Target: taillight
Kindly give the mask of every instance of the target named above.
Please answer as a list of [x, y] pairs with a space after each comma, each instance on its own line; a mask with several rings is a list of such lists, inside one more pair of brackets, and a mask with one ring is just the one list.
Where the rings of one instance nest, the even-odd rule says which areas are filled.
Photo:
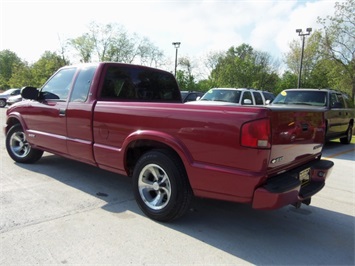
[[262, 120], [257, 120], [245, 123], [242, 127], [241, 134], [241, 145], [246, 147], [257, 148], [271, 148], [270, 141], [271, 132], [270, 127], [270, 120], [268, 119], [260, 119]]

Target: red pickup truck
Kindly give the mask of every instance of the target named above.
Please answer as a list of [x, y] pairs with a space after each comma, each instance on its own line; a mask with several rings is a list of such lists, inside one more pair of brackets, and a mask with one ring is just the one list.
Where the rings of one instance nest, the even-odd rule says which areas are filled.
[[193, 196], [251, 204], [254, 209], [277, 209], [289, 204], [299, 207], [301, 203], [310, 204], [311, 197], [322, 189], [334, 163], [321, 158], [325, 129], [324, 119], [321, 112], [312, 109], [298, 108], [192, 105], [182, 103], [180, 91], [173, 75], [165, 71], [136, 65], [102, 62], [103, 63], [67, 66], [60, 69], [39, 89], [31, 87], [24, 88], [21, 93], [24, 100], [8, 108], [5, 130], [7, 151], [13, 160], [22, 163], [32, 163], [40, 159], [44, 151], [87, 163], [123, 175], [132, 177], [134, 195], [139, 206], [148, 217], [161, 221], [169, 221], [179, 217], [185, 213]]

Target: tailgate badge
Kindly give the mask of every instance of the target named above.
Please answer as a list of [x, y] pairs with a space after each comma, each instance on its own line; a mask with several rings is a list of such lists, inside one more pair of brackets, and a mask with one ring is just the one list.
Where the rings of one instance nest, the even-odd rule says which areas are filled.
[[313, 147], [313, 150], [316, 150], [322, 148], [323, 145], [321, 144], [319, 145], [317, 145]]
[[278, 157], [271, 160], [271, 164], [274, 164], [282, 161], [283, 160], [283, 156], [279, 157]]

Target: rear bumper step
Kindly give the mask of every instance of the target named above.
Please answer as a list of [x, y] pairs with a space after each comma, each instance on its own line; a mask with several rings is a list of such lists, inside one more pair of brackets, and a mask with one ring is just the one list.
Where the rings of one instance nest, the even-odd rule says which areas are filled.
[[[296, 204], [311, 198], [311, 197], [317, 193], [324, 187], [326, 178], [329, 176], [334, 164], [332, 161], [324, 160], [318, 160], [309, 163], [287, 172], [268, 179], [264, 185], [255, 190], [252, 207], [256, 209], [277, 209], [290, 204]], [[306, 170], [309, 174], [309, 178], [303, 185], [299, 175]]]

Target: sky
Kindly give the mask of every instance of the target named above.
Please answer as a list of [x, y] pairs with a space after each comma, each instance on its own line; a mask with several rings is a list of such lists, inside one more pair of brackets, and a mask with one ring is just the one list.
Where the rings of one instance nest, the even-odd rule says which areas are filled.
[[129, 34], [135, 33], [142, 37], [146, 37], [156, 46], [163, 51], [165, 56], [175, 62], [175, 49], [171, 42], [182, 42], [178, 52], [179, 56], [186, 56], [192, 59], [204, 58], [210, 52], [226, 51], [232, 46], [238, 46], [245, 42], [255, 49], [269, 53], [274, 59], [282, 59], [283, 55], [288, 52], [290, 42], [301, 39], [296, 33], [297, 28], [304, 29], [309, 28], [318, 29], [322, 28], [317, 22], [317, 17], [324, 18], [328, 15], [333, 15], [335, 0], [238, 0], [110, 0], [95, 1], [91, 0], [0, 0], [0, 50], [9, 49], [22, 59], [30, 63], [37, 61], [45, 51], [60, 52], [61, 42], [69, 38], [75, 38], [87, 32], [89, 23], [94, 22], [101, 24], [116, 23], [123, 26]]

